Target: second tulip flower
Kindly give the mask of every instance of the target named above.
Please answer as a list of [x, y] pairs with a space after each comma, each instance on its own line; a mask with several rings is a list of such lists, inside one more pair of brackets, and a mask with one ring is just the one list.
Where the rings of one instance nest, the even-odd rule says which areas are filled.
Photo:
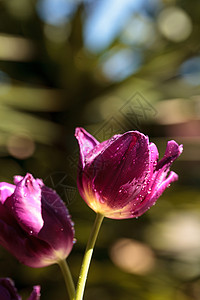
[[141, 215], [152, 206], [170, 184], [178, 179], [178, 175], [172, 171], [168, 174], [170, 167], [174, 160], [178, 158], [182, 151], [182, 145], [179, 146], [176, 142], [172, 140], [168, 142], [164, 157], [159, 161], [159, 154], [156, 145], [150, 142], [147, 136], [137, 131], [130, 131], [123, 134], [116, 135], [100, 144], [95, 138], [82, 128], [77, 128], [75, 134], [79, 144], [80, 151], [80, 155], [77, 181], [80, 194], [85, 201], [96, 213], [100, 213], [106, 217], [116, 219], [123, 219], [137, 217]]
[[28, 173], [25, 177], [17, 176], [14, 177], [14, 185], [4, 182], [0, 182], [0, 244], [10, 252], [21, 262], [30, 267], [42, 267], [56, 263], [66, 258], [69, 254], [73, 246], [74, 230], [70, 215], [64, 203], [55, 191], [45, 186], [41, 179], [34, 179], [32, 175]]

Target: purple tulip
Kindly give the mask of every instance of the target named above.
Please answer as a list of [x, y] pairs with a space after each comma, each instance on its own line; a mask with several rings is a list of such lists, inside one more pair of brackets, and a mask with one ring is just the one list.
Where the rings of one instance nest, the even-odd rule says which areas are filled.
[[110, 139], [100, 143], [91, 135], [82, 128], [77, 128], [75, 135], [78, 141], [80, 149], [80, 158], [78, 172], [78, 187], [80, 194], [87, 204], [96, 212], [113, 219], [123, 219], [137, 217], [141, 215], [152, 206], [170, 184], [178, 179], [178, 175], [173, 172], [168, 173], [170, 167], [173, 162], [181, 153], [183, 149], [182, 145], [179, 146], [175, 141], [169, 141], [163, 158], [158, 162], [159, 154], [156, 145], [149, 142], [148, 137], [137, 131], [130, 131], [123, 134], [115, 135]]
[[69, 254], [73, 246], [74, 232], [73, 224], [67, 209], [62, 201], [55, 191], [45, 186], [41, 179], [34, 179], [32, 175], [28, 173], [25, 177], [17, 176], [14, 177], [14, 185], [3, 182], [0, 183], [0, 244], [16, 257], [19, 261], [30, 267], [41, 267], [50, 265], [66, 258]]
[[[21, 298], [18, 294], [13, 281], [9, 278], [0, 278], [0, 299], [3, 300], [21, 300]], [[40, 298], [40, 286], [34, 286], [33, 289], [33, 291], [30, 296], [27, 300], [39, 300]]]

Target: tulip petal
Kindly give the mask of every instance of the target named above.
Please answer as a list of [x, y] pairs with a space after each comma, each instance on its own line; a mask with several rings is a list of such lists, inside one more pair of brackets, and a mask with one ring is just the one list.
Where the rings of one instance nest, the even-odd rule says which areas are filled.
[[13, 181], [16, 186], [20, 181], [22, 181], [24, 177], [19, 175], [15, 175], [17, 176], [14, 176], [14, 180]]
[[[39, 267], [51, 264], [47, 262], [43, 263], [43, 257], [52, 258], [52, 248], [46, 243], [33, 237], [32, 235], [28, 235], [21, 227], [13, 214], [13, 210], [8, 206], [0, 204], [0, 244], [18, 259], [22, 263], [31, 267]], [[5, 202], [6, 203], [13, 199], [11, 195]], [[56, 261], [55, 256], [51, 261]]]
[[[137, 208], [141, 206], [141, 202], [142, 202], [146, 201], [148, 194], [150, 194], [151, 187], [152, 185], [152, 181], [155, 175], [155, 171], [159, 157], [158, 149], [154, 143], [150, 143], [149, 146], [149, 154], [150, 152], [149, 161], [149, 173], [146, 179], [142, 184], [142, 188], [140, 192], [132, 205], [132, 207], [131, 211], [137, 211]], [[134, 210], [133, 208], [134, 205]]]
[[41, 187], [33, 177], [31, 174], [27, 173], [23, 179], [17, 183], [16, 188], [11, 198], [7, 201], [6, 206], [10, 209], [22, 228], [28, 233], [36, 236], [43, 226], [44, 222], [41, 211]]
[[0, 203], [3, 204], [4, 204], [4, 203], [8, 197], [10, 197], [13, 193], [15, 189], [15, 185], [4, 182], [0, 182]]
[[174, 140], [168, 142], [164, 156], [158, 163], [152, 176], [151, 179], [150, 183], [148, 187], [148, 192], [144, 200], [135, 211], [134, 215], [136, 216], [140, 216], [142, 214], [154, 204], [155, 204], [156, 200], [160, 197], [166, 188], [173, 182], [177, 180], [178, 180], [178, 175], [174, 172], [170, 172], [169, 176], [167, 177], [170, 167], [174, 160], [178, 158], [182, 152], [183, 150], [183, 146], [181, 145], [179, 146]]
[[151, 198], [150, 202], [154, 202], [156, 201], [171, 182], [178, 180], [178, 176], [175, 172], [170, 172], [169, 176], [167, 177], [170, 167], [174, 161], [175, 160], [179, 157], [183, 150], [183, 146], [181, 145], [179, 146], [174, 140], [170, 140], [167, 144], [166, 150], [164, 156], [158, 163], [156, 167], [156, 170], [152, 179], [151, 188]]
[[165, 153], [163, 158], [158, 162], [157, 166], [157, 170], [158, 170], [164, 167], [170, 167], [174, 160], [175, 160], [179, 157], [183, 150], [183, 145], [180, 145], [180, 146], [173, 140], [169, 141], [168, 141]]
[[0, 299], [3, 300], [21, 300], [21, 298], [18, 294], [13, 281], [9, 278], [0, 278]]
[[73, 246], [74, 229], [72, 220], [70, 215], [64, 203], [55, 191], [43, 185], [42, 190], [42, 214], [45, 221], [44, 226], [38, 234], [38, 238], [39, 238], [48, 243], [55, 251], [59, 249], [60, 253], [62, 250], [61, 260], [64, 253], [65, 258], [69, 254]]
[[156, 191], [154, 193], [151, 198], [150, 203], [154, 203], [162, 194], [166, 188], [170, 186], [171, 183], [178, 180], [178, 176], [175, 172], [171, 171], [168, 177], [160, 183], [159, 187], [158, 185]]
[[[21, 297], [19, 296], [16, 288], [13, 281], [9, 278], [0, 278], [0, 299], [3, 300], [21, 300]], [[40, 298], [40, 286], [34, 286], [33, 289], [33, 291], [28, 299], [29, 300], [39, 300]]]
[[[30, 261], [31, 257], [31, 252], [27, 253], [27, 250], [25, 246], [25, 241], [28, 237], [27, 236], [23, 236], [23, 232], [15, 220], [13, 218], [13, 224], [11, 225], [6, 222], [4, 222], [1, 217], [0, 222], [0, 244], [18, 259], [19, 259], [19, 261], [24, 263], [25, 261], [25, 257], [28, 256]], [[34, 260], [34, 255], [33, 258]]]
[[158, 149], [157, 148], [155, 144], [154, 143], [150, 143], [149, 147], [150, 153], [150, 163], [152, 170], [154, 170], [157, 164], [159, 157]]
[[40, 286], [35, 286], [34, 285], [33, 290], [29, 298], [27, 299], [30, 300], [39, 300], [40, 298]]
[[[100, 154], [116, 139], [122, 135], [116, 135], [110, 139], [101, 143], [100, 143], [91, 135], [85, 130], [82, 128], [76, 128], [76, 130], [75, 135], [78, 141], [80, 150], [79, 169], [79, 173], [80, 179], [82, 175], [82, 171], [86, 165], [90, 164], [94, 159], [96, 157]], [[77, 182], [79, 190], [83, 190], [82, 182], [83, 181], [79, 180]], [[87, 177], [87, 174], [85, 170], [84, 171], [84, 172]]]
[[85, 130], [82, 128], [76, 128], [75, 135], [79, 143], [80, 147], [80, 160], [81, 166], [84, 166], [85, 161], [86, 157], [88, 154], [95, 146], [99, 144], [99, 142], [91, 135]]
[[[72, 239], [71, 239], [70, 243], [64, 252], [62, 247], [60, 252], [52, 247], [53, 246], [44, 241], [40, 239], [30, 235], [24, 233], [17, 223], [10, 226], [10, 225], [4, 222], [0, 218], [0, 244], [6, 249], [22, 263], [30, 267], [36, 268], [41, 267], [47, 266], [57, 262], [62, 256], [62, 259], [66, 257], [73, 244]], [[66, 239], [66, 236], [62, 237]]]
[[[174, 160], [178, 158], [182, 152], [183, 150], [183, 146], [181, 145], [179, 146], [174, 140], [168, 142], [164, 156], [158, 163], [153, 177], [151, 181], [152, 182], [151, 184], [152, 196], [154, 193], [160, 186], [165, 180], [169, 171], [170, 167]], [[173, 177], [174, 178], [177, 176]]]

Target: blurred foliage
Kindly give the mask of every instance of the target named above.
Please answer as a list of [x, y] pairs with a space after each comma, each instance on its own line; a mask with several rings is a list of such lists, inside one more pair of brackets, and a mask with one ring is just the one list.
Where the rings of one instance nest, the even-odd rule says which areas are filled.
[[[89, 275], [85, 299], [96, 299], [185, 300], [200, 299], [200, 240], [200, 196], [199, 192], [200, 174], [200, 44], [199, 40], [200, 20], [200, 0], [168, 0], [146, 1], [139, 11], [130, 13], [120, 27], [115, 24], [118, 29], [112, 39], [103, 47], [91, 49], [87, 43], [88, 33], [85, 28], [99, 1], [63, 1], [72, 8], [70, 14], [66, 15], [64, 21], [53, 24], [41, 17], [40, 5], [49, 1], [23, 0], [0, 0], [0, 143], [1, 181], [11, 181], [14, 175], [30, 172], [58, 191], [66, 203], [75, 222], [77, 242], [68, 260], [75, 280], [77, 280], [82, 257], [88, 235], [95, 216], [80, 198], [76, 188], [76, 172], [78, 157], [78, 148], [73, 135], [76, 126], [83, 126], [102, 141], [117, 133], [129, 130], [140, 130], [149, 135], [151, 141], [156, 143], [162, 156], [168, 139], [173, 139], [184, 144], [184, 152], [178, 161], [174, 163], [173, 169], [179, 174], [180, 178], [161, 198], [155, 207], [138, 219], [118, 221], [106, 219], [102, 226]], [[66, 299], [64, 283], [57, 266], [40, 269], [32, 269], [21, 265], [1, 247], [0, 252], [0, 277], [13, 277], [25, 300], [33, 284], [42, 284], [42, 299]], [[138, 241], [142, 247], [146, 245], [153, 255], [153, 267], [142, 273], [135, 269], [131, 254], [129, 263], [133, 265], [133, 271], [128, 271], [118, 266], [112, 255], [115, 243], [125, 238], [129, 241]], [[104, 15], [100, 15], [102, 31], [112, 25], [108, 23], [104, 26]], [[50, 10], [45, 13], [51, 20]]]

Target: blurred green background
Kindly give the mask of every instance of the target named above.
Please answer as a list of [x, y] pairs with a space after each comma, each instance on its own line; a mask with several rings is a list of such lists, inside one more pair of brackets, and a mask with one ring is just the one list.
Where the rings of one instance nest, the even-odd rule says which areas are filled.
[[[81, 199], [76, 188], [76, 175], [78, 156], [78, 147], [74, 137], [75, 126], [83, 126], [98, 139], [102, 141], [117, 133], [129, 130], [140, 130], [149, 136], [157, 145], [162, 158], [167, 140], [174, 139], [179, 143], [184, 144], [184, 152], [171, 168], [179, 174], [179, 181], [173, 184], [158, 201], [157, 205], [138, 219], [124, 220], [119, 221], [106, 219], [103, 224], [96, 247], [89, 275], [85, 296], [86, 300], [120, 300], [124, 299], [151, 300], [185, 300], [200, 299], [200, 118], [200, 0], [76, 0], [0, 0], [0, 181], [12, 182], [13, 175], [31, 172], [35, 177], [42, 178], [47, 185], [55, 189], [67, 204], [75, 224], [77, 242], [68, 260], [75, 281], [77, 280], [84, 249], [95, 215]], [[13, 278], [20, 293], [26, 300], [34, 284], [42, 284], [42, 300], [52, 299], [61, 300], [67, 299], [64, 283], [57, 265], [39, 269], [32, 269], [22, 265], [0, 247], [0, 276]]]

